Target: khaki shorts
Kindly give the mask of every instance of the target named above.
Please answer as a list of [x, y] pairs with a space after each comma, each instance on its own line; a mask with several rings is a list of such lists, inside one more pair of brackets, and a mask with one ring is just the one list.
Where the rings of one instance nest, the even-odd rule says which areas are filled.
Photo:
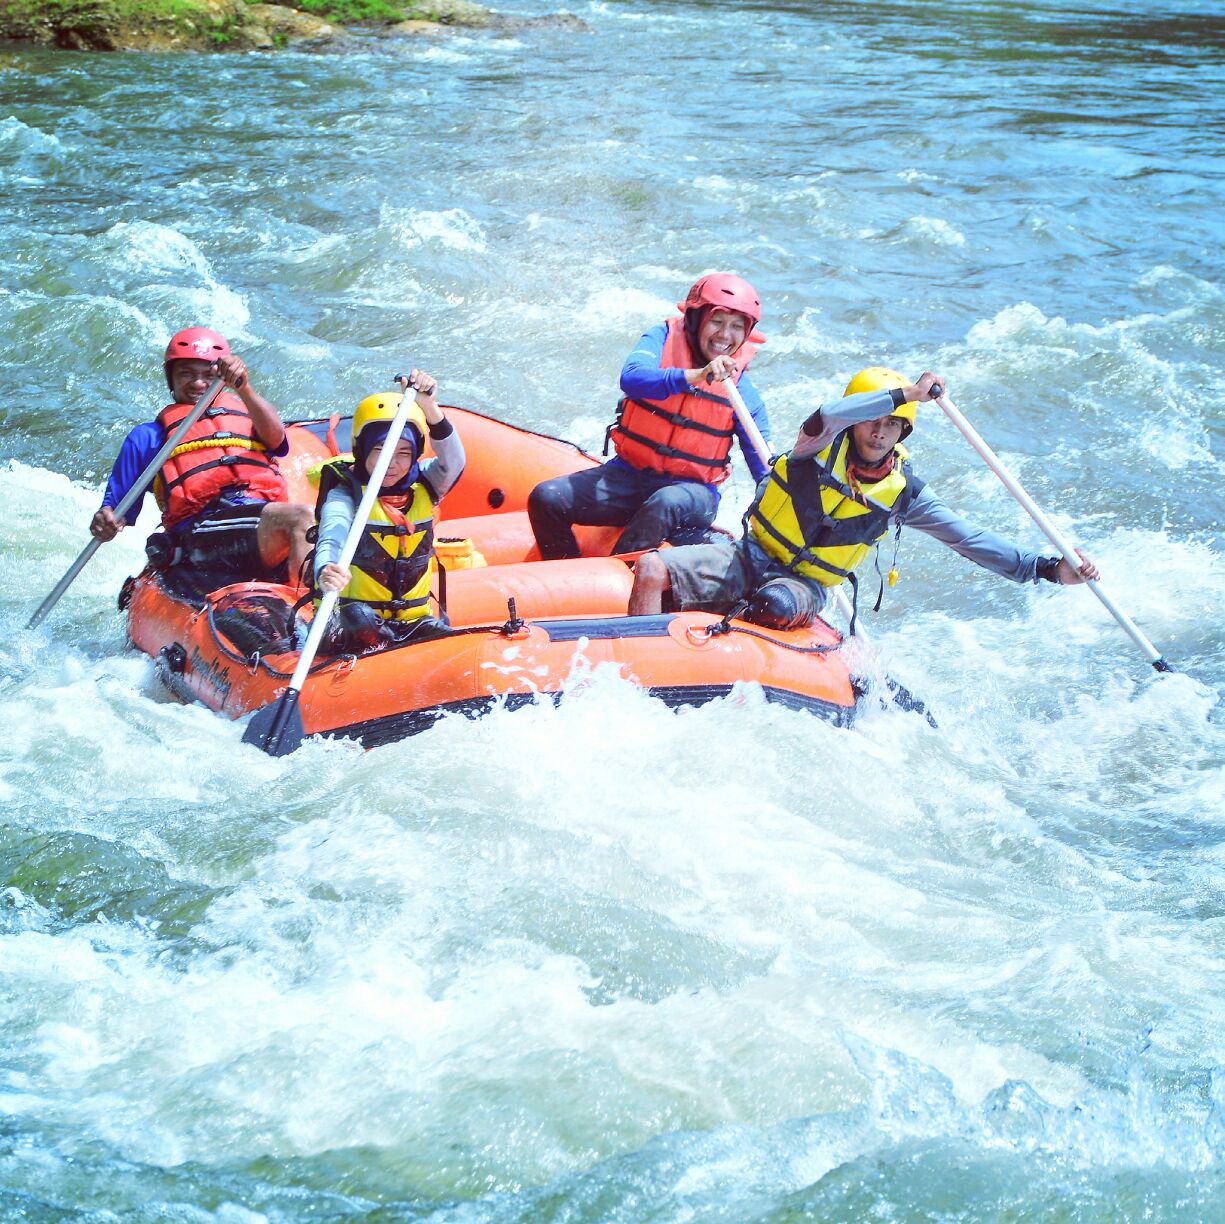
[[701, 611], [722, 615], [740, 601], [747, 599], [765, 583], [777, 584], [793, 590], [798, 606], [812, 606], [814, 613], [823, 606], [826, 594], [819, 584], [804, 581], [768, 564], [761, 568], [743, 543], [720, 539], [706, 544], [661, 549], [658, 554], [668, 573], [671, 587], [670, 594], [673, 609]]
[[756, 585], [756, 575], [742, 548], [731, 541], [722, 539], [708, 543], [664, 549], [657, 554], [666, 568], [670, 581], [672, 606], [677, 610], [698, 610], [721, 614], [752, 591]]

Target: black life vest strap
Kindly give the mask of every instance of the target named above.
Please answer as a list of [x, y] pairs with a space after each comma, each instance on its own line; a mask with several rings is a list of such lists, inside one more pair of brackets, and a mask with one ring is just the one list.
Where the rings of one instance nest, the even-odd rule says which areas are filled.
[[358, 599], [341, 596], [338, 601], [341, 605], [361, 604], [376, 611], [395, 612], [410, 610], [428, 605], [430, 596], [426, 595], [415, 599], [400, 599], [380, 600]]
[[[777, 482], [790, 495], [805, 543], [809, 547], [836, 547], [860, 543], [872, 543], [887, 531], [890, 520], [903, 517], [917, 491], [908, 461], [903, 461], [900, 469], [907, 483], [891, 507], [855, 491], [831, 476], [828, 466], [812, 460], [801, 460], [789, 467], [789, 474], [795, 478], [789, 483], [777, 478]], [[832, 488], [867, 513], [838, 518], [833, 511], [826, 512], [821, 495], [823, 488]]]
[[848, 636], [855, 636], [856, 628], [858, 609], [858, 578], [853, 572], [848, 572], [847, 581], [852, 588], [851, 605], [851, 615], [848, 628]]
[[794, 551], [793, 559], [785, 567], [792, 572], [803, 562], [844, 578], [849, 576], [851, 571], [840, 568], [817, 556], [811, 551], [807, 542], [802, 542], [797, 549], [795, 542], [789, 539], [770, 522], [760, 514], [758, 501], [754, 501], [746, 515], [746, 519], [751, 518], [759, 524], [776, 542], [789, 551]]
[[344, 485], [352, 496], [355, 506], [360, 503], [361, 489], [351, 462], [337, 461], [325, 462], [320, 471], [320, 479], [315, 508], [315, 517], [317, 524], [321, 519], [324, 502], [333, 488]]
[[806, 563], [827, 572], [845, 578], [850, 572], [834, 565], [814, 554], [810, 548], [817, 546], [810, 541], [801, 516], [805, 502], [795, 496], [791, 485], [779, 472], [776, 466], [771, 466], [767, 476], [767, 482], [772, 481], [790, 498], [796, 513], [801, 532], [805, 537], [797, 548], [795, 541], [788, 538], [760, 513], [760, 503], [768, 485], [763, 485], [761, 495], [755, 498], [746, 512], [743, 520], [747, 529], [750, 518], [756, 521], [764, 531], [786, 550], [795, 552], [786, 568], [792, 572], [801, 564]]
[[219, 405], [214, 402], [202, 415], [206, 418], [213, 418], [224, 415], [232, 415], [245, 417], [250, 420], [250, 414], [242, 408], [237, 408], [233, 406]]
[[[250, 415], [244, 408], [215, 403], [211, 405], [201, 414], [200, 419], [214, 419], [219, 416], [228, 415], [243, 417], [250, 420]], [[159, 420], [166, 432], [167, 436], [172, 432], [191, 411], [191, 406], [184, 406], [189, 409], [172, 420], [163, 421], [159, 414]]]
[[730, 408], [732, 407], [730, 399], [699, 387], [689, 384], [688, 389], [685, 393], [700, 399], [718, 403]]
[[399, 537], [415, 534], [419, 528], [412, 524], [406, 524], [402, 525], [394, 523], [375, 522], [367, 521], [363, 528], [363, 534], [367, 536], [382, 535], [393, 535]]
[[268, 459], [257, 457], [255, 452], [245, 450], [191, 467], [174, 479], [164, 485], [163, 495], [167, 495], [189, 478], [216, 467], [256, 466], [267, 469], [271, 466]]
[[678, 458], [717, 470], [722, 468], [730, 451], [730, 443], [723, 458], [695, 455], [675, 447], [655, 441], [628, 429], [623, 424], [618, 424], [613, 427], [623, 436], [637, 442], [660, 455], [669, 458]]
[[[628, 396], [629, 401], [651, 414], [662, 419], [675, 426], [688, 429], [711, 436], [730, 439], [734, 436], [734, 427], [721, 428], [696, 421], [680, 413], [671, 412], [653, 403]], [[693, 394], [727, 405], [728, 401], [716, 396], [706, 395], [695, 390]]]
[[[814, 478], [808, 483], [816, 485], [816, 496], [805, 499], [816, 506], [821, 488], [829, 488], [840, 494], [843, 500], [849, 500], [870, 510], [888, 515], [893, 513], [889, 507], [839, 481], [829, 470], [813, 460], [796, 460], [796, 467], [800, 464], [813, 464]], [[797, 515], [800, 510], [801, 500], [797, 499], [791, 483], [772, 467], [768, 475], [781, 490], [788, 495], [797, 507]], [[800, 498], [804, 499], [809, 490], [803, 488], [805, 481], [799, 481]], [[822, 504], [820, 511], [823, 517], [832, 518], [832, 514], [826, 515]]]

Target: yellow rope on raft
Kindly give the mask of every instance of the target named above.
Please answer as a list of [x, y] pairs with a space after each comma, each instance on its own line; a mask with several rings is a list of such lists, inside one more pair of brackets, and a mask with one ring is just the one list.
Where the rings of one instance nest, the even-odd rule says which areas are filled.
[[172, 451], [168, 459], [200, 449], [241, 448], [264, 451], [267, 449], [265, 445], [253, 439], [239, 437], [231, 438], [222, 438], [214, 436], [182, 444]]

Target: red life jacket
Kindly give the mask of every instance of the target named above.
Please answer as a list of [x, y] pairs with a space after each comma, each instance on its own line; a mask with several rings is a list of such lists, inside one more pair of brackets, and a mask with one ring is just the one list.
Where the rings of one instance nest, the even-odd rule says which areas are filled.
[[[251, 418], [238, 396], [223, 391], [188, 431], [168, 457], [154, 481], [153, 492], [162, 511], [163, 526], [168, 528], [207, 507], [226, 491], [240, 491], [254, 499], [280, 503], [287, 500], [287, 485], [274, 460], [267, 456], [265, 445], [254, 436]], [[156, 419], [168, 435], [192, 410], [193, 405], [175, 404], [165, 407]]]
[[[609, 431], [618, 456], [632, 466], [713, 484], [721, 483], [728, 475], [734, 416], [730, 401], [715, 393], [713, 389], [692, 388], [659, 401], [625, 398], [620, 402], [617, 420]], [[661, 355], [660, 368], [699, 369], [707, 363], [693, 357], [685, 334], [683, 317], [673, 317], [667, 321], [667, 333]], [[759, 346], [747, 338], [733, 357], [737, 383]]]

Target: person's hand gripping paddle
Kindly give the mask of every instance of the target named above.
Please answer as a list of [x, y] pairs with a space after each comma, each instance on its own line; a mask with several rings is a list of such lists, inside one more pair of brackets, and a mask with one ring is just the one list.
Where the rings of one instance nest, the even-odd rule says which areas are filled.
[[[220, 377], [213, 381], [188, 414], [168, 437], [132, 487], [113, 510], [114, 518], [121, 521], [129, 509], [146, 491], [168, 457], [188, 431], [211, 405], [225, 385]], [[104, 542], [103, 538], [92, 538], [60, 580], [25, 624], [28, 631], [40, 624]]]

